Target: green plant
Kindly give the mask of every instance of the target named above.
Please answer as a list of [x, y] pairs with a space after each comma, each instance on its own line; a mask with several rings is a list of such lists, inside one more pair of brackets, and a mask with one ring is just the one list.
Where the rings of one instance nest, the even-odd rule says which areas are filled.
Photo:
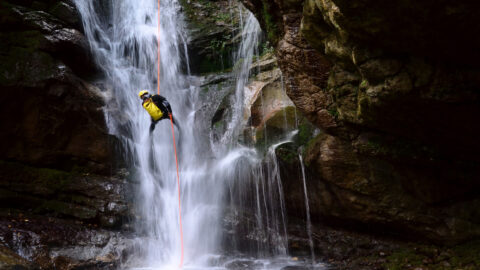
[[227, 13], [220, 13], [216, 15], [215, 18], [216, 21], [227, 22], [229, 22], [231, 19], [231, 15]]
[[368, 84], [368, 81], [366, 80], [362, 80], [362, 82], [360, 84], [360, 88], [366, 88]]
[[333, 109], [328, 109], [329, 114], [337, 119], [339, 115], [339, 113], [337, 109], [335, 108], [331, 108]]
[[262, 7], [263, 5], [262, 13], [265, 23], [268, 40], [274, 44], [278, 41], [279, 32], [278, 29], [277, 25], [273, 17], [270, 13], [271, 7], [269, 1], [265, 0], [262, 0]]

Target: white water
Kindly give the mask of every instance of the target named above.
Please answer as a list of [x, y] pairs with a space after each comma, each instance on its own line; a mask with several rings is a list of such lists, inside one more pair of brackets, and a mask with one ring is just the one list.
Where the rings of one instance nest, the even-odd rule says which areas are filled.
[[[283, 195], [278, 167], [273, 146], [269, 150], [264, 167], [261, 157], [255, 150], [244, 146], [238, 142], [245, 123], [244, 112], [244, 93], [254, 52], [258, 42], [259, 26], [252, 14], [240, 8], [242, 42], [235, 56], [235, 60], [241, 63], [235, 72], [236, 82], [228, 128], [218, 142], [211, 142], [209, 134], [201, 134], [196, 127], [197, 110], [203, 106], [199, 97], [199, 88], [192, 84], [196, 79], [188, 75], [188, 58], [185, 42], [187, 34], [177, 0], [162, 0], [160, 33], [161, 47], [161, 94], [170, 101], [175, 116], [181, 127], [181, 132], [176, 129], [180, 171], [182, 213], [186, 268], [226, 267], [231, 261], [253, 256], [251, 269], [279, 269], [284, 266], [294, 264], [287, 256], [286, 222]], [[177, 184], [170, 123], [166, 120], [158, 123], [152, 137], [148, 132], [150, 121], [137, 95], [139, 90], [147, 89], [154, 93], [156, 88], [157, 10], [156, 0], [76, 0], [76, 5], [82, 16], [85, 32], [97, 62], [104, 72], [103, 87], [107, 89], [105, 115], [110, 132], [121, 139], [125, 148], [124, 157], [132, 173], [133, 180], [139, 183], [135, 201], [137, 221], [136, 225], [137, 243], [130, 259], [125, 267], [148, 268], [176, 268], [180, 260], [179, 218]]]
[[306, 218], [306, 227], [309, 240], [309, 244], [311, 253], [312, 264], [315, 264], [315, 256], [313, 239], [312, 234], [312, 227], [310, 214], [310, 210], [308, 197], [306, 181], [306, 177], [304, 164], [303, 159], [301, 153], [298, 154], [298, 155], [300, 163], [302, 175], [303, 187], [305, 200]]

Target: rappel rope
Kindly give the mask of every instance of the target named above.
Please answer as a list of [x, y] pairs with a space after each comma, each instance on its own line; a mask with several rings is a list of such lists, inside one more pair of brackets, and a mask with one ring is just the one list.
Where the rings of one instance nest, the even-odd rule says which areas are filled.
[[[177, 179], [179, 211], [179, 227], [180, 231], [181, 251], [181, 255], [179, 267], [182, 268], [183, 264], [184, 256], [183, 231], [182, 221], [181, 206], [181, 194], [179, 174], [179, 170], [177, 154], [176, 148], [174, 128], [172, 113], [169, 113], [169, 117], [171, 122], [173, 142], [175, 157], [176, 167]], [[160, 69], [161, 65], [160, 64], [160, 28], [161, 24], [160, 15], [160, 0], [157, 1], [158, 7], [158, 13], [157, 42], [157, 94], [160, 94]]]
[[157, 18], [158, 16], [157, 29], [157, 93], [159, 96], [160, 92], [160, 52], [161, 54], [160, 47], [160, 28], [161, 24], [160, 17], [160, 0], [158, 0], [158, 13]]
[[171, 122], [172, 131], [173, 143], [174, 148], [176, 165], [177, 179], [178, 194], [179, 206], [179, 222], [180, 230], [181, 250], [181, 256], [180, 263], [179, 267], [181, 268], [183, 264], [184, 255], [183, 236], [182, 216], [181, 211], [181, 193], [180, 188], [179, 171], [177, 155], [175, 140], [174, 128], [172, 114], [170, 113], [169, 115]]

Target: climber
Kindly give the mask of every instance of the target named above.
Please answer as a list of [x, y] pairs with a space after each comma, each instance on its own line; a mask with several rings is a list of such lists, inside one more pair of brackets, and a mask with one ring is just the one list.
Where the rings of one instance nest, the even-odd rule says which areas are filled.
[[142, 105], [149, 114], [150, 114], [151, 118], [150, 133], [152, 133], [154, 129], [156, 124], [160, 121], [164, 119], [169, 119], [171, 115], [172, 123], [180, 130], [180, 129], [172, 115], [172, 111], [171, 107], [169, 103], [163, 96], [157, 95], [150, 95], [147, 90], [141, 90], [138, 95], [143, 100]]

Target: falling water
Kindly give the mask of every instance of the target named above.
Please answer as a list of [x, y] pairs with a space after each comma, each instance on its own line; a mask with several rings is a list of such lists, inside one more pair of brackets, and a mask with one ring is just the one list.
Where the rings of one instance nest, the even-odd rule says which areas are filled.
[[309, 240], [310, 251], [311, 251], [312, 264], [315, 264], [315, 259], [314, 246], [312, 234], [312, 227], [310, 215], [310, 210], [308, 196], [307, 191], [306, 178], [305, 169], [302, 156], [300, 152], [298, 156], [300, 162], [302, 175], [303, 185], [304, 194], [305, 198], [306, 218], [306, 224], [307, 232]]
[[[200, 88], [192, 82], [200, 80], [181, 71], [188, 70], [188, 58], [185, 41], [187, 34], [177, 0], [162, 0], [159, 8], [156, 0], [118, 0], [112, 1], [74, 0], [82, 18], [85, 32], [98, 65], [103, 69], [104, 79], [100, 82], [105, 90], [105, 116], [109, 130], [123, 142], [125, 150], [123, 154], [132, 174], [132, 179], [139, 183], [135, 201], [137, 219], [136, 226], [137, 243], [128, 267], [150, 267], [161, 268], [176, 267], [180, 259], [179, 210], [173, 143], [169, 121], [161, 121], [151, 136], [148, 131], [150, 123], [149, 117], [142, 107], [137, 94], [141, 89], [156, 90], [157, 28], [157, 10], [161, 11], [160, 40], [161, 77], [160, 84], [161, 94], [169, 100], [180, 127], [176, 132], [179, 155], [180, 181], [185, 250], [185, 265], [199, 267], [224, 267], [229, 260], [252, 255], [259, 260], [254, 268], [280, 269], [291, 262], [274, 263], [273, 258], [286, 257], [287, 249], [285, 208], [278, 166], [273, 148], [268, 152], [266, 160], [254, 149], [242, 145], [239, 141], [246, 121], [244, 117], [245, 89], [254, 52], [260, 31], [259, 24], [251, 13], [240, 7], [242, 41], [235, 56], [238, 68], [234, 70], [235, 80], [235, 91], [231, 98], [231, 111], [226, 131], [218, 141], [211, 143], [209, 134], [202, 132], [198, 128], [199, 109], [205, 105], [199, 96]], [[222, 256], [229, 259], [217, 260]]]

